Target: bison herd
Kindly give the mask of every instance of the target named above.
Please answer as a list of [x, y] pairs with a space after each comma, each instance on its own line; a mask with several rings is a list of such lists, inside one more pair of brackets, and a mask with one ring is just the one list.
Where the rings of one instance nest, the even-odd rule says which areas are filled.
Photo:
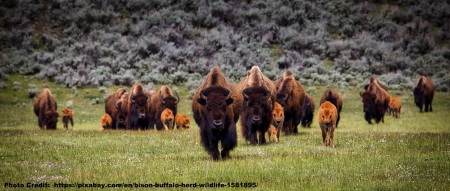
[[[313, 121], [314, 111], [314, 102], [311, 96], [306, 93], [300, 82], [296, 80], [292, 72], [286, 71], [279, 79], [272, 81], [262, 73], [259, 67], [253, 66], [237, 85], [229, 81], [219, 67], [213, 67], [199, 87], [195, 91], [191, 106], [194, 120], [200, 129], [201, 144], [213, 160], [224, 159], [228, 157], [237, 144], [237, 137], [236, 122], [240, 121], [242, 137], [252, 145], [263, 144], [267, 142], [265, 134], [267, 133], [270, 141], [271, 135], [274, 142], [278, 142], [281, 131], [288, 135], [298, 133], [298, 125], [309, 128]], [[183, 129], [189, 128], [190, 120], [186, 115], [177, 113], [177, 106], [180, 100], [177, 93], [173, 94], [172, 90], [167, 86], [162, 86], [158, 92], [144, 89], [141, 83], [136, 82], [129, 91], [120, 88], [106, 98], [105, 105], [105, 112], [101, 118], [101, 126], [105, 129], [119, 129], [142, 130], [154, 129], [158, 130]], [[360, 92], [365, 120], [371, 125], [373, 119], [376, 123], [383, 122], [385, 114], [392, 114], [395, 118], [400, 118], [401, 106], [400, 98], [391, 96], [388, 92], [386, 86], [382, 85], [376, 78], [371, 78], [370, 83], [364, 86], [364, 92]], [[323, 145], [334, 147], [334, 131], [338, 126], [343, 105], [343, 101], [340, 95], [331, 88], [327, 88], [321, 97], [317, 117], [322, 133]], [[49, 89], [45, 89], [35, 97], [34, 109], [40, 129], [55, 129], [58, 119], [57, 104]], [[421, 113], [425, 105], [425, 112], [432, 111], [432, 101], [434, 94], [434, 85], [430, 78], [422, 76], [418, 81], [413, 91], [415, 104], [419, 107]], [[68, 128], [68, 122], [70, 121], [73, 129], [73, 121], [72, 110], [65, 108], [62, 112], [64, 128]]]

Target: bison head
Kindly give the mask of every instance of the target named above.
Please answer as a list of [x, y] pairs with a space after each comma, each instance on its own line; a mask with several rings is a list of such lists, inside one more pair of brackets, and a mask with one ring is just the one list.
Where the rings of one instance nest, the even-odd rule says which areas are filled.
[[166, 108], [170, 109], [173, 113], [175, 116], [177, 112], [177, 104], [179, 101], [180, 100], [178, 94], [176, 93], [177, 98], [173, 97], [174, 96], [169, 96], [163, 97], [161, 93], [160, 91], [160, 103], [161, 101], [162, 108], [166, 109]]
[[116, 108], [117, 112], [116, 117], [118, 125], [125, 125], [125, 121], [128, 114], [128, 109], [127, 109], [129, 93], [127, 92], [123, 94], [120, 99], [115, 102], [114, 105]]
[[270, 92], [267, 88], [263, 87], [250, 87], [250, 88], [243, 89], [242, 94], [244, 98], [244, 110], [247, 111], [248, 116], [251, 121], [251, 124], [261, 124], [263, 118], [265, 113], [270, 112], [271, 112], [272, 108], [267, 103], [267, 99], [271, 96]]
[[200, 92], [200, 96], [197, 100], [197, 102], [206, 108], [206, 123], [215, 130], [224, 130], [225, 126], [227, 111], [227, 106], [233, 103], [233, 98], [231, 98], [232, 93], [231, 90], [221, 87], [211, 86], [205, 89]]
[[333, 118], [334, 118], [332, 113], [331, 110], [327, 109], [324, 109], [326, 110], [322, 110], [324, 111], [319, 114], [322, 116], [318, 116], [321, 118], [322, 124], [323, 124], [327, 127], [325, 128], [331, 128], [333, 124]]
[[424, 88], [421, 86], [416, 86], [413, 91], [414, 99], [414, 101], [417, 107], [419, 107], [419, 108], [421, 112], [423, 107], [424, 101]]
[[292, 95], [294, 83], [295, 83], [295, 78], [294, 80], [293, 76], [286, 76], [288, 77], [284, 77], [279, 88], [277, 89], [276, 100], [282, 107], [285, 107], [290, 97], [290, 95]]
[[47, 129], [56, 129], [56, 126], [58, 121], [59, 113], [54, 110], [47, 110], [45, 113], [45, 125]]
[[371, 108], [373, 108], [375, 104], [375, 101], [376, 97], [374, 93], [370, 92], [363, 92], [365, 93], [360, 93], [361, 98], [362, 96], [363, 108], [363, 112], [367, 113], [370, 112]]
[[273, 121], [276, 125], [277, 127], [281, 127], [283, 122], [284, 122], [284, 110], [282, 106], [276, 102], [274, 106], [273, 113], [272, 111], [273, 117]]
[[146, 93], [141, 93], [139, 94], [133, 94], [131, 97], [130, 101], [132, 105], [139, 115], [138, 115], [140, 119], [144, 119], [146, 116], [148, 103], [150, 100]]

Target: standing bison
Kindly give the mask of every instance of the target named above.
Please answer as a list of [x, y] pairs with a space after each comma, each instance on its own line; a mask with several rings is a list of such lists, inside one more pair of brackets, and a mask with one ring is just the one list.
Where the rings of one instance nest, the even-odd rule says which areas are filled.
[[[229, 153], [237, 144], [236, 122], [237, 120], [235, 116], [240, 113], [242, 102], [241, 94], [237, 92], [235, 86], [230, 82], [226, 78], [220, 69], [216, 66], [211, 69], [204, 82], [197, 88], [192, 101], [192, 109], [195, 122], [199, 125], [200, 129], [201, 142], [206, 151], [210, 154], [212, 160], [218, 160], [220, 156], [223, 159], [229, 157]], [[223, 151], [219, 152], [218, 145], [219, 141], [221, 142], [222, 150]]]
[[[265, 133], [269, 128], [272, 121], [272, 113], [275, 101], [276, 88], [272, 81], [262, 74], [258, 66], [254, 66], [249, 72], [247, 76], [241, 80], [237, 89], [243, 96], [243, 108], [240, 117], [242, 132], [243, 137], [253, 145], [266, 143]], [[259, 141], [257, 135], [259, 132]]]
[[62, 110], [62, 115], [63, 127], [66, 129], [68, 129], [68, 125], [69, 121], [70, 121], [72, 129], [73, 129], [73, 124], [74, 126], [73, 119], [73, 113], [71, 109], [67, 108], [66, 108]]
[[336, 129], [340, 120], [340, 113], [342, 109], [343, 105], [343, 102], [341, 96], [336, 92], [330, 88], [327, 88], [327, 89], [324, 93], [321, 98], [320, 103], [319, 105], [323, 104], [325, 101], [329, 101], [330, 102], [337, 108], [338, 114], [336, 124]]
[[141, 129], [143, 130], [148, 129], [149, 125], [149, 116], [147, 106], [148, 108], [148, 103], [150, 102], [150, 98], [144, 90], [143, 86], [138, 82], [136, 82], [133, 86], [130, 92], [128, 101], [127, 106], [128, 113], [126, 119], [127, 129]]
[[[155, 123], [156, 125], [156, 129], [159, 130], [163, 130], [164, 126], [161, 120], [161, 113], [162, 113], [164, 109], [169, 109], [171, 110], [173, 115], [176, 116], [177, 112], [177, 104], [180, 100], [177, 93], [176, 95], [176, 99], [175, 97], [172, 93], [171, 89], [167, 86], [162, 86], [160, 90], [156, 93], [152, 93], [151, 100], [148, 105], [149, 113], [150, 117], [149, 118], [149, 124], [150, 128], [154, 128]], [[174, 126], [170, 127], [168, 128], [174, 128], [172, 127]]]
[[161, 114], [160, 118], [165, 130], [173, 129], [175, 118], [174, 120], [174, 116], [171, 110], [167, 108], [166, 109], [165, 108]]
[[298, 82], [290, 71], [286, 71], [281, 79], [277, 80], [276, 85], [277, 92], [276, 95], [276, 100], [284, 109], [285, 120], [283, 124], [283, 130], [287, 135], [292, 134], [298, 134], [298, 129], [297, 127], [300, 123], [301, 117], [302, 115], [301, 110], [305, 95], [304, 89], [303, 89], [302, 85]]
[[55, 130], [59, 115], [57, 111], [57, 103], [51, 92], [48, 88], [45, 88], [42, 92], [37, 95], [36, 96], [34, 103], [34, 111], [36, 115], [38, 118], [38, 124], [41, 129], [44, 129], [45, 126], [47, 130], [48, 129]]
[[371, 120], [374, 119], [376, 123], [379, 123], [381, 120], [384, 124], [384, 116], [389, 106], [391, 96], [382, 88], [376, 83], [371, 83], [367, 88], [367, 89], [364, 93], [360, 93], [361, 98], [362, 96], [363, 106], [363, 110], [365, 114], [365, 118], [368, 123], [372, 124]]
[[399, 97], [393, 97], [390, 102], [389, 107], [390, 112], [392, 112], [393, 117], [398, 118], [400, 117], [401, 109], [401, 101]]
[[[271, 122], [272, 126], [276, 129], [276, 132], [277, 140], [279, 140], [284, 121], [284, 109], [279, 103], [275, 102], [274, 104], [274, 108], [272, 112], [273, 116], [272, 123]], [[270, 139], [270, 136], [269, 137]]]
[[124, 88], [119, 88], [116, 92], [110, 95], [106, 98], [105, 107], [105, 113], [107, 113], [112, 119], [112, 127], [114, 128], [118, 128], [120, 125], [125, 126], [125, 118], [122, 119], [124, 120], [120, 120], [118, 117], [117, 105], [116, 103], [122, 96], [124, 94], [127, 92]]
[[423, 105], [425, 105], [425, 112], [431, 111], [429, 112], [433, 112], [432, 105], [432, 101], [434, 96], [435, 86], [431, 79], [425, 76], [421, 76], [418, 80], [418, 81], [413, 91], [414, 97], [414, 101], [417, 107], [419, 107], [420, 111], [422, 113]]
[[337, 109], [334, 104], [328, 101], [326, 101], [319, 107], [318, 116], [318, 120], [322, 133], [323, 142], [322, 143], [323, 146], [329, 146], [333, 148], [334, 146], [334, 133], [337, 123], [337, 118], [338, 114]]
[[314, 102], [312, 98], [312, 97], [305, 93], [305, 97], [304, 101], [302, 105], [302, 109], [301, 111], [302, 115], [301, 120], [301, 125], [304, 127], [310, 127], [312, 123], [314, 114]]
[[188, 129], [190, 126], [190, 119], [184, 114], [177, 114], [175, 118], [176, 124], [176, 128], [178, 129], [182, 128], [184, 129]]

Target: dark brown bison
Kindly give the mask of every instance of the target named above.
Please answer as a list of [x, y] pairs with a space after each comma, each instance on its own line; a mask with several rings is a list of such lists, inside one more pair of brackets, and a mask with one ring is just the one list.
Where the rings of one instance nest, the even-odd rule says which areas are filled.
[[[243, 137], [253, 145], [266, 143], [265, 134], [269, 127], [272, 121], [272, 112], [274, 107], [276, 90], [275, 86], [271, 80], [264, 76], [259, 67], [255, 66], [249, 71], [247, 76], [241, 80], [238, 86], [237, 91], [243, 95], [243, 108], [240, 114], [242, 133]], [[257, 137], [259, 132], [259, 141]]]
[[[211, 69], [204, 82], [197, 88], [192, 101], [192, 109], [195, 122], [199, 125], [200, 129], [201, 142], [206, 151], [210, 154], [212, 160], [218, 160], [220, 156], [223, 159], [229, 157], [230, 152], [237, 144], [236, 122], [237, 122], [235, 115], [238, 115], [242, 106], [242, 94], [236, 91], [235, 86], [230, 82], [226, 78], [220, 69], [216, 66]], [[220, 153], [218, 148], [219, 140], [221, 143], [222, 150]]]
[[71, 109], [67, 108], [66, 108], [62, 110], [62, 116], [63, 126], [66, 130], [68, 127], [68, 125], [69, 121], [70, 121], [72, 129], [73, 129], [73, 111]]
[[117, 128], [120, 126], [125, 126], [125, 118], [121, 119], [118, 118], [116, 101], [117, 102], [120, 99], [123, 94], [127, 92], [124, 88], [119, 88], [116, 92], [110, 95], [106, 98], [105, 105], [105, 113], [107, 113], [112, 119], [112, 126], [113, 128]]
[[[161, 114], [166, 108], [171, 110], [173, 115], [176, 116], [177, 112], [177, 104], [180, 100], [178, 94], [176, 94], [176, 98], [173, 94], [171, 90], [168, 86], [162, 86], [160, 90], [151, 96], [151, 100], [148, 105], [149, 113], [150, 117], [149, 120], [149, 124], [150, 128], [154, 128], [155, 123], [156, 125], [156, 129], [159, 130], [163, 130], [164, 126], [161, 120]], [[174, 127], [172, 126], [168, 128], [172, 129]]]
[[292, 134], [298, 134], [298, 129], [297, 127], [300, 123], [301, 118], [302, 114], [301, 111], [302, 105], [304, 101], [305, 93], [302, 85], [298, 82], [290, 71], [286, 71], [281, 79], [280, 79], [275, 83], [277, 91], [276, 96], [276, 100], [284, 109], [285, 120], [283, 124], [283, 130], [287, 135]]
[[362, 96], [363, 106], [363, 110], [365, 114], [365, 118], [368, 123], [372, 124], [371, 120], [374, 119], [376, 123], [379, 123], [381, 120], [384, 124], [384, 116], [389, 106], [391, 96], [382, 88], [376, 83], [371, 83], [367, 88], [367, 89], [364, 93], [360, 93], [361, 98]]
[[128, 102], [127, 108], [128, 112], [126, 120], [127, 128], [128, 129], [140, 129], [144, 130], [148, 129], [149, 125], [149, 120], [148, 103], [149, 103], [151, 99], [144, 90], [144, 89], [141, 83], [137, 82], [133, 85], [133, 86], [130, 92]]
[[328, 101], [326, 101], [319, 107], [318, 116], [318, 120], [322, 133], [323, 142], [322, 143], [323, 146], [329, 146], [333, 148], [334, 148], [334, 133], [337, 123], [337, 118], [338, 114], [337, 109], [334, 104]]
[[341, 96], [336, 92], [330, 88], [327, 88], [327, 89], [322, 96], [320, 101], [320, 105], [321, 105], [326, 101], [328, 101], [332, 103], [337, 108], [338, 114], [336, 124], [336, 129], [338, 126], [338, 124], [340, 120], [340, 113], [342, 109], [343, 105], [343, 102]]
[[34, 103], [34, 111], [36, 115], [38, 118], [38, 124], [41, 129], [44, 129], [44, 127], [47, 129], [55, 130], [58, 120], [59, 115], [57, 111], [57, 103], [51, 92], [48, 88], [45, 88], [42, 92], [37, 95], [36, 95]]
[[312, 98], [312, 97], [305, 93], [305, 97], [304, 101], [302, 105], [302, 110], [301, 125], [304, 127], [310, 127], [312, 123], [314, 114], [314, 102]]
[[417, 107], [419, 107], [421, 113], [424, 105], [425, 105], [425, 112], [431, 111], [429, 112], [433, 112], [432, 105], [432, 101], [434, 96], [435, 86], [432, 80], [429, 78], [425, 76], [421, 76], [418, 80], [418, 81], [413, 91], [414, 97], [414, 101]]

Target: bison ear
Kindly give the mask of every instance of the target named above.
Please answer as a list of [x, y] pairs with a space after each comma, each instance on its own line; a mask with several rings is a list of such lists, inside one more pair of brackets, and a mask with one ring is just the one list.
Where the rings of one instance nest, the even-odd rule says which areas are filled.
[[229, 97], [226, 101], [226, 104], [229, 105], [233, 103], [234, 99], [230, 97], [230, 99]]
[[197, 99], [197, 102], [203, 106], [207, 105], [206, 104], [206, 100], [201, 97]]

